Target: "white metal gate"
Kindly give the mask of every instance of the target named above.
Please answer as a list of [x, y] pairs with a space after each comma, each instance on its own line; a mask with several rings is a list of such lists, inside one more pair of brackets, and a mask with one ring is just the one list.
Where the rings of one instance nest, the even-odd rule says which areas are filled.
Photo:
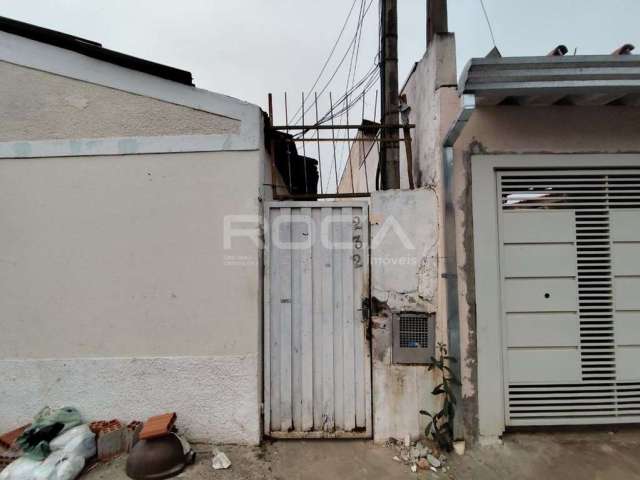
[[368, 337], [369, 268], [368, 249], [369, 225], [367, 204], [337, 201], [333, 202], [277, 202], [267, 205], [265, 217], [264, 354], [264, 425], [266, 434], [275, 437], [371, 437], [371, 405], [370, 348]]
[[511, 171], [498, 173], [500, 260], [501, 269], [503, 361], [507, 425], [583, 424], [638, 422], [640, 416], [640, 170], [610, 169], [601, 170]]

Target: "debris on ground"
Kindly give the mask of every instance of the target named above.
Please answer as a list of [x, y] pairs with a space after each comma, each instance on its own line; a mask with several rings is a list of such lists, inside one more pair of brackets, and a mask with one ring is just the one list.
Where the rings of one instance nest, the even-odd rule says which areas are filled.
[[170, 433], [177, 419], [176, 412], [172, 412], [148, 418], [139, 434], [139, 438], [144, 440], [166, 436]]
[[65, 407], [57, 409], [52, 409], [46, 406], [36, 415], [31, 425], [23, 431], [16, 441], [25, 456], [38, 461], [43, 461], [51, 452], [49, 444], [54, 438], [72, 428], [81, 424], [82, 420], [80, 413], [73, 407]]
[[396, 451], [396, 455], [392, 457], [394, 461], [407, 465], [414, 474], [418, 470], [431, 470], [434, 472], [447, 472], [448, 468], [446, 465], [448, 458], [441, 451], [435, 443], [426, 439], [417, 442], [407, 441], [407, 436], [401, 441], [391, 437], [385, 442], [385, 446]]
[[231, 466], [231, 462], [225, 453], [214, 447], [213, 452], [212, 467], [216, 470], [229, 468]]
[[21, 427], [15, 429], [4, 434], [0, 435], [0, 447], [7, 449], [12, 449], [15, 443], [25, 430], [31, 426], [31, 424], [28, 424]]
[[121, 420], [113, 419], [109, 421], [96, 421], [91, 423], [90, 427], [96, 436], [97, 446], [97, 456], [99, 461], [106, 462], [118, 456], [126, 451], [125, 430]]
[[161, 478], [168, 478], [178, 475], [183, 472], [186, 467], [194, 463], [196, 455], [187, 441], [178, 435], [174, 425], [177, 419], [177, 413], [173, 412], [149, 418], [142, 427], [139, 433], [139, 439], [132, 448], [126, 464], [126, 470], [127, 476], [135, 480], [149, 480]]
[[128, 454], [137, 442], [138, 442], [140, 433], [143, 427], [143, 422], [135, 420], [129, 423], [126, 428], [125, 433], [125, 450]]
[[35, 415], [33, 422], [0, 435], [0, 480], [72, 480], [94, 469], [96, 465], [110, 461], [123, 454], [131, 452], [127, 460], [126, 473], [131, 479], [144, 480], [176, 476], [195, 461], [195, 453], [188, 442], [178, 434], [175, 425], [178, 416], [173, 412], [149, 418], [145, 423], [135, 420], [127, 424], [117, 419], [95, 421], [85, 424], [77, 408], [71, 407], [54, 409], [46, 407]]
[[456, 454], [460, 456], [463, 456], [465, 452], [465, 441], [456, 441], [458, 442], [454, 442], [453, 447]]

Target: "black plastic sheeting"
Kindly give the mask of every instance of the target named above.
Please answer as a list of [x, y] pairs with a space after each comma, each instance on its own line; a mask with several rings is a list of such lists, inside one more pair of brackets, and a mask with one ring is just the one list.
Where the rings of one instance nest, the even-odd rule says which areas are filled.
[[116, 65], [193, 87], [193, 75], [189, 72], [153, 62], [103, 48], [100, 43], [19, 21], [0, 16], [0, 31], [48, 44]]

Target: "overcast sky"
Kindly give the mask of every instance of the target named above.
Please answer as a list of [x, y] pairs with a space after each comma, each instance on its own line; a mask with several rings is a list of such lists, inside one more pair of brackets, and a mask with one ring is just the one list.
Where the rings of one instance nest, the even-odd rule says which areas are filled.
[[[349, 0], [0, 0], [0, 14], [99, 41], [106, 47], [191, 71], [198, 86], [265, 106], [267, 91], [279, 95], [286, 91], [297, 99], [302, 91], [311, 86], [339, 31], [351, 4]], [[577, 46], [579, 53], [608, 53], [626, 41], [640, 45], [640, 0], [484, 0], [493, 26], [497, 44], [504, 55], [526, 55], [545, 54], [558, 43], [565, 43], [572, 53]], [[459, 71], [472, 56], [483, 56], [493, 47], [479, 0], [450, 0], [450, 30], [457, 34]], [[424, 53], [426, 0], [399, 0], [399, 39], [401, 84], [412, 66]], [[361, 45], [359, 65], [363, 75], [372, 63], [377, 50], [378, 0], [374, 0], [366, 20]], [[335, 57], [341, 57], [355, 29], [356, 10]], [[344, 91], [346, 75], [340, 71], [331, 87], [334, 92]]]
[[[191, 71], [198, 87], [226, 94], [266, 107], [267, 92], [274, 92], [277, 122], [283, 122], [283, 93], [288, 92], [293, 112], [302, 93], [311, 87], [340, 31], [354, 0], [0, 0], [0, 15], [36, 24], [100, 42], [108, 48]], [[566, 44], [572, 54], [576, 47], [579, 54], [607, 54], [624, 43], [640, 44], [640, 0], [484, 0], [498, 47], [504, 56], [543, 55], [560, 43]], [[456, 33], [458, 74], [469, 58], [486, 55], [493, 45], [479, 0], [449, 0], [449, 29]], [[413, 64], [421, 58], [425, 49], [426, 0], [399, 0], [399, 44], [400, 80], [401, 86]], [[372, 4], [364, 23], [359, 53], [357, 79], [372, 67], [378, 48], [378, 0], [364, 0]], [[346, 51], [356, 29], [360, 0], [358, 0], [342, 39], [317, 89], [322, 87]], [[349, 55], [328, 88], [337, 98], [346, 90]], [[374, 87], [367, 100], [367, 117], [373, 117]], [[354, 112], [351, 123], [362, 114]], [[324, 101], [320, 110], [328, 108]]]

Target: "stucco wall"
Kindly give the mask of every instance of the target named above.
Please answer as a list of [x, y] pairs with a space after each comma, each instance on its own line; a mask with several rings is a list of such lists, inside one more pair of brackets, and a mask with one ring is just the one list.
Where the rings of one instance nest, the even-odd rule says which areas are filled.
[[94, 138], [231, 133], [237, 133], [240, 125], [239, 121], [206, 112], [69, 78], [0, 61], [0, 142], [5, 141], [79, 138]]
[[471, 192], [473, 187], [470, 168], [473, 154], [532, 153], [640, 153], [640, 137], [637, 132], [640, 121], [640, 109], [620, 106], [589, 107], [565, 106], [543, 107], [498, 106], [477, 108], [454, 147], [454, 195], [455, 203], [460, 325], [461, 330], [463, 397], [465, 409], [465, 424], [467, 438], [476, 438], [478, 429], [477, 351], [484, 346], [476, 344], [475, 281], [473, 250], [473, 230]]
[[[375, 192], [372, 196], [372, 294], [378, 310], [373, 320], [373, 371], [374, 427], [376, 441], [383, 441], [390, 437], [417, 436], [423, 433], [426, 417], [419, 415], [419, 409], [435, 412], [439, 400], [430, 394], [439, 379], [424, 366], [408, 365], [393, 365], [392, 360], [391, 314], [395, 312], [408, 311], [422, 311], [436, 314], [436, 341], [447, 341], [446, 302], [444, 282], [440, 274], [443, 270], [443, 195], [441, 178], [442, 140], [456, 113], [458, 101], [455, 89], [455, 39], [450, 33], [436, 36], [425, 55], [415, 67], [403, 89], [410, 107], [409, 121], [415, 124], [412, 134], [413, 172], [416, 190], [407, 190], [409, 186], [405, 145], [400, 146], [401, 190]], [[404, 240], [390, 227], [395, 224], [416, 247], [416, 251], [407, 251]], [[378, 157], [376, 152], [367, 157], [368, 172], [375, 172]], [[376, 245], [376, 235], [384, 228], [390, 229], [382, 242]], [[359, 168], [359, 180], [362, 185], [364, 168]], [[402, 264], [412, 258], [415, 263]]]
[[234, 238], [225, 249], [224, 228], [226, 215], [250, 215], [256, 230], [263, 156], [259, 151], [0, 160], [0, 302], [2, 325], [0, 340], [0, 368], [9, 374], [0, 379], [0, 430], [23, 423], [44, 404], [72, 404], [94, 418], [140, 418], [170, 409], [187, 418], [186, 425], [193, 436], [253, 444], [259, 441], [260, 309], [260, 250], [249, 237]]
[[375, 441], [384, 442], [390, 437], [399, 438], [409, 435], [414, 438], [422, 434], [426, 423], [426, 417], [419, 415], [419, 409], [435, 412], [436, 400], [430, 393], [438, 379], [423, 365], [402, 365], [392, 363], [392, 315], [403, 311], [436, 312], [437, 280], [437, 203], [435, 193], [427, 188], [410, 191], [397, 191], [373, 192], [371, 199], [371, 285], [374, 308], [372, 320], [372, 354], [374, 431]]

